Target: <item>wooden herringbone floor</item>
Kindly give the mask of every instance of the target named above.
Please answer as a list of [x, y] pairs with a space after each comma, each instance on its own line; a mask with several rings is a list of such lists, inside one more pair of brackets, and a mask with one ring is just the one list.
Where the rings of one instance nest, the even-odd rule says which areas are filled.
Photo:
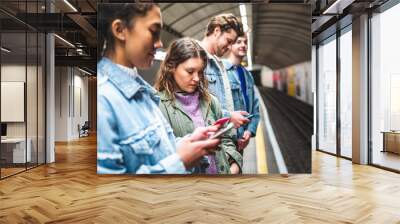
[[40, 167], [7, 179], [0, 181], [0, 223], [184, 223], [374, 223], [400, 223], [400, 175], [368, 166], [351, 165], [351, 162], [318, 152], [313, 152], [313, 175], [291, 175], [287, 178], [279, 176], [194, 177], [135, 176], [100, 176], [96, 174], [96, 139], [91, 137], [67, 144], [57, 144], [56, 153], [57, 163]]

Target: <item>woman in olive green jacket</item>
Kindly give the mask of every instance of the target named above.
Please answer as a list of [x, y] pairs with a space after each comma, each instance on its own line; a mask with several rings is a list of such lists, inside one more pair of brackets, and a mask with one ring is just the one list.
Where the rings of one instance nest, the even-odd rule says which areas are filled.
[[[217, 99], [208, 93], [207, 88], [207, 82], [204, 76], [203, 72], [206, 66], [207, 60], [206, 52], [201, 48], [195, 40], [188, 38], [184, 38], [173, 41], [161, 66], [155, 87], [159, 91], [160, 99], [160, 108], [162, 112], [171, 125], [176, 137], [182, 137], [191, 133], [195, 128], [199, 127], [212, 125], [217, 120], [222, 118], [222, 114], [221, 107]], [[237, 150], [232, 138], [228, 133], [222, 136], [219, 148], [214, 155], [207, 155], [195, 168], [194, 173], [220, 174], [239, 173], [242, 165], [242, 157]]]

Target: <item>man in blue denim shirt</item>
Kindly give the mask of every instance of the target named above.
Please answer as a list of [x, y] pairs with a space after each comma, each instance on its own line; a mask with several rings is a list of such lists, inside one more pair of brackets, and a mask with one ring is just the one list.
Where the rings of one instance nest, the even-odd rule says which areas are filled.
[[100, 9], [110, 13], [108, 20], [104, 22], [106, 27], [104, 56], [97, 65], [98, 77], [98, 139], [97, 170], [99, 174], [110, 174], [123, 173], [146, 174], [160, 173], [177, 174], [187, 173], [195, 163], [211, 150], [215, 149], [220, 140], [207, 140], [209, 132], [217, 131], [216, 127], [197, 129], [189, 136], [182, 138], [177, 145], [172, 129], [160, 111], [158, 106], [159, 100], [154, 89], [140, 77], [136, 70], [136, 67], [143, 69], [150, 67], [154, 57], [155, 49], [162, 47], [160, 32], [162, 26], [160, 8], [155, 4], [150, 3], [146, 4], [110, 4], [101, 5]]
[[249, 142], [250, 138], [255, 136], [260, 117], [259, 108], [259, 100], [254, 91], [254, 80], [250, 72], [245, 69], [241, 64], [242, 60], [246, 56], [247, 52], [247, 38], [245, 34], [238, 37], [236, 41], [232, 46], [227, 60], [223, 60], [225, 67], [227, 71], [230, 82], [235, 110], [243, 110], [248, 112], [254, 116], [248, 124], [239, 128], [238, 131], [238, 149], [242, 150], [246, 147]]
[[[229, 80], [226, 73], [226, 70], [220, 58], [227, 52], [238, 36], [243, 34], [243, 30], [241, 22], [232, 14], [221, 14], [211, 18], [207, 26], [205, 36], [199, 44], [207, 51], [208, 61], [205, 72], [208, 82], [208, 88], [211, 94], [217, 97], [222, 106], [222, 110], [225, 117], [231, 117], [230, 121], [238, 128], [243, 125], [250, 121], [241, 115], [249, 114], [244, 111], [235, 111], [234, 109], [233, 100], [231, 92]], [[239, 167], [231, 167], [231, 172], [234, 173], [238, 172]], [[236, 140], [236, 134], [232, 133], [234, 140]]]

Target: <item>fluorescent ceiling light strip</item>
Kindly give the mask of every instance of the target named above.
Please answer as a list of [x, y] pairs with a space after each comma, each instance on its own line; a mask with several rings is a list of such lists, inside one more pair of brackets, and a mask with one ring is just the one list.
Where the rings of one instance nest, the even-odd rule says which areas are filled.
[[11, 51], [5, 48], [1, 47], [1, 50], [7, 53], [10, 53]]
[[64, 1], [73, 11], [78, 12], [78, 11], [72, 4], [67, 1], [69, 0], [64, 0]]
[[240, 5], [239, 3], [239, 8], [240, 14], [242, 17], [246, 17], [247, 15], [246, 8], [245, 4], [241, 3]]
[[56, 34], [53, 35], [68, 45], [74, 48], [76, 48], [75, 45], [74, 45], [60, 36]]
[[243, 26], [243, 31], [246, 32], [247, 32], [249, 27], [248, 28], [248, 24], [247, 17], [241, 17], [241, 19]]
[[243, 29], [246, 33], [249, 27], [248, 26], [247, 13], [245, 4], [241, 4], [243, 3], [239, 4], [239, 9], [241, 17], [241, 20], [243, 25]]
[[249, 29], [247, 16], [246, 5], [242, 3], [240, 4], [239, 5], [239, 9], [241, 17], [241, 20], [243, 25], [243, 29], [246, 33], [248, 44], [247, 56], [247, 60], [248, 68], [250, 68], [251, 70], [252, 66], [251, 49], [251, 44], [250, 33], [247, 32]]
[[93, 75], [87, 71], [84, 70], [78, 67], [78, 71], [79, 70], [84, 73], [89, 75]]

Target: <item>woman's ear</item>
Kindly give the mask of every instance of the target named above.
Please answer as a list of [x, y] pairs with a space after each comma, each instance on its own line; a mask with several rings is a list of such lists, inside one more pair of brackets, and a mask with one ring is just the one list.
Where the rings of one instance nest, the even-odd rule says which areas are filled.
[[124, 32], [125, 26], [121, 20], [119, 19], [117, 19], [113, 21], [111, 25], [111, 29], [114, 37], [119, 40], [121, 41], [125, 41], [125, 34]]

